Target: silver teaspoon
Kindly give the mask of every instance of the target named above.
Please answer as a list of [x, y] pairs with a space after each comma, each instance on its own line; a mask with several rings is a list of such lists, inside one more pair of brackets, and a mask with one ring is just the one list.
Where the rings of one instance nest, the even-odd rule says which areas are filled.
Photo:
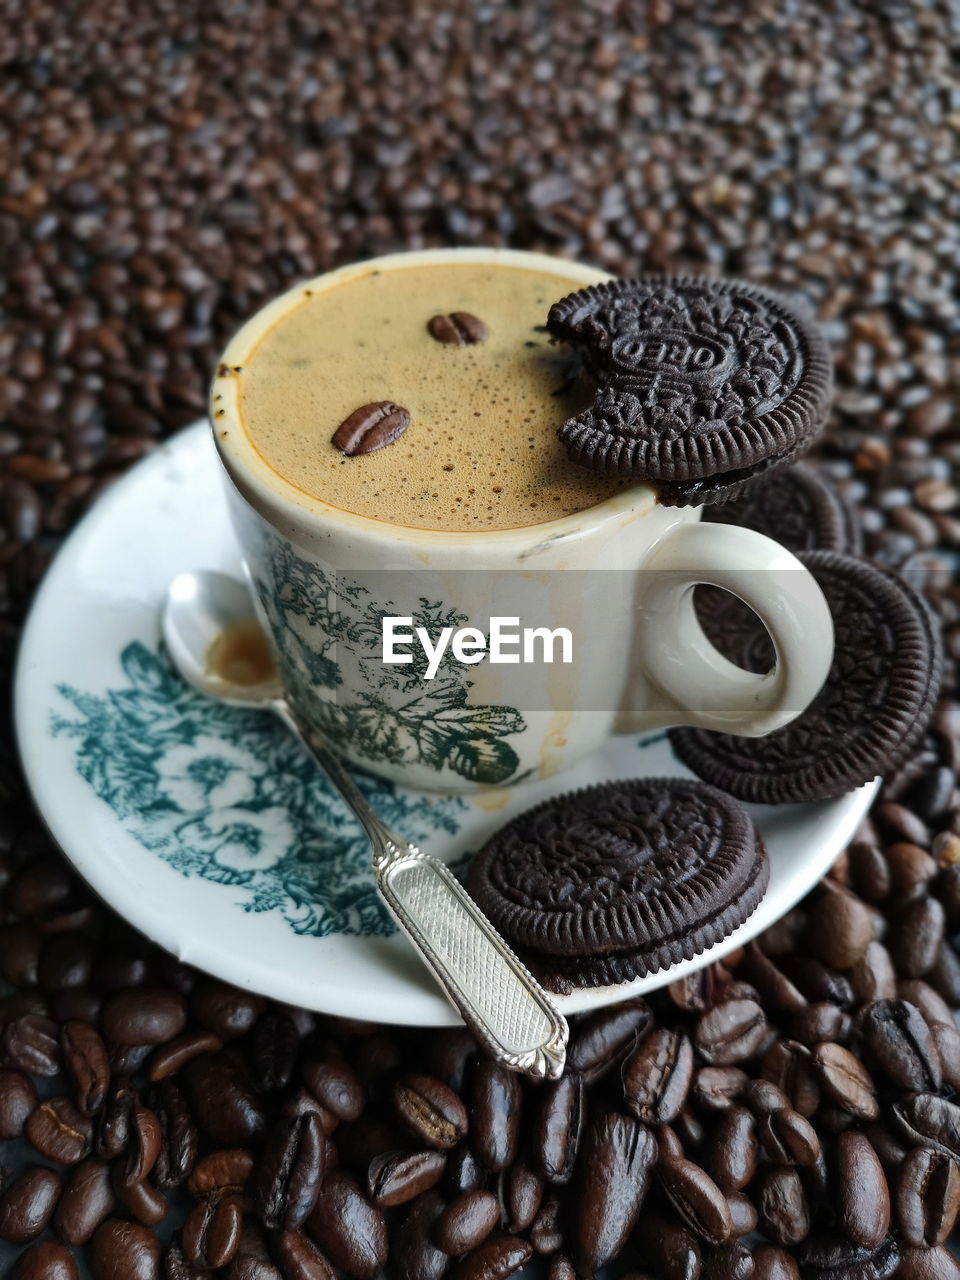
[[[305, 746], [363, 826], [371, 844], [376, 885], [387, 906], [454, 1007], [495, 1058], [505, 1066], [538, 1079], [557, 1079], [563, 1072], [569, 1027], [548, 996], [443, 863], [421, 852], [417, 846], [389, 828], [372, 809], [324, 737], [304, 721], [285, 694], [246, 587], [233, 577], [210, 571], [180, 574], [170, 585], [162, 616], [163, 637], [171, 658], [184, 679], [199, 692], [237, 706], [273, 711]], [[227, 640], [235, 639], [233, 656], [227, 653]]]

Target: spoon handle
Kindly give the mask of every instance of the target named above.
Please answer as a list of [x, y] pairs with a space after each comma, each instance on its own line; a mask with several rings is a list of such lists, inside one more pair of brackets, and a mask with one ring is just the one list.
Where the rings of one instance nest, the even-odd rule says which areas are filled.
[[286, 700], [274, 702], [274, 709], [307, 748], [360, 821], [371, 841], [377, 887], [390, 911], [465, 1022], [483, 1042], [492, 1056], [505, 1066], [538, 1079], [558, 1079], [564, 1068], [569, 1027], [546, 993], [443, 863], [419, 851], [418, 847], [390, 830], [376, 815], [324, 737], [306, 723]]

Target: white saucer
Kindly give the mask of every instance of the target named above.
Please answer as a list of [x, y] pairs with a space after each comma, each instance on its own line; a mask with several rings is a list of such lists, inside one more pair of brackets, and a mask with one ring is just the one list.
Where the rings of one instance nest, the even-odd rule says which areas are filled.
[[[389, 920], [376, 895], [361, 831], [298, 747], [269, 715], [222, 707], [185, 688], [159, 648], [159, 607], [169, 581], [187, 567], [240, 572], [209, 429], [201, 423], [181, 433], [124, 478], [92, 510], [59, 554], [39, 591], [24, 634], [14, 691], [19, 746], [34, 797], [50, 829], [80, 874], [122, 916], [177, 957], [244, 988], [315, 1010], [397, 1024], [446, 1025], [458, 1019]], [[507, 818], [552, 794], [610, 778], [686, 774], [662, 734], [651, 740], [613, 738], [597, 756], [561, 776], [473, 798], [432, 797], [362, 776], [359, 781], [389, 822], [452, 863], [475, 849]], [[785, 912], [823, 875], [858, 827], [875, 791], [872, 784], [830, 803], [754, 809], [772, 861], [769, 892], [756, 913], [728, 939], [692, 961], [633, 984], [581, 991], [557, 1001], [566, 1014], [591, 1009], [657, 988], [718, 958], [755, 936]]]

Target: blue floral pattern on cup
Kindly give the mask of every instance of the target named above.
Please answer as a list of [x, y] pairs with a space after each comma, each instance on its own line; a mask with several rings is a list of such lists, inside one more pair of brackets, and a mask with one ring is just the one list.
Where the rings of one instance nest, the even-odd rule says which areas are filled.
[[[160, 653], [139, 642], [130, 642], [121, 653], [126, 685], [95, 695], [64, 684], [57, 688], [74, 713], [53, 715], [53, 735], [74, 740], [76, 769], [144, 847], [182, 874], [233, 888], [248, 912], [278, 912], [299, 935], [324, 936], [331, 934], [388, 935], [396, 930], [374, 887], [366, 835], [309, 758], [270, 714], [230, 707], [199, 695], [182, 682]], [[415, 840], [426, 841], [435, 833], [456, 834], [465, 800], [400, 792], [391, 783], [357, 772], [357, 783], [384, 819]]]

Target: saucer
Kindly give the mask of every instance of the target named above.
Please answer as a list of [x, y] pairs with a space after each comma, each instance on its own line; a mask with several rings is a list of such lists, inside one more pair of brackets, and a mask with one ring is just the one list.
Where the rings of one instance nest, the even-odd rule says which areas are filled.
[[[15, 684], [15, 714], [20, 751], [34, 798], [49, 828], [81, 876], [117, 913], [178, 958], [238, 986], [318, 1011], [395, 1024], [454, 1025], [459, 1020], [390, 919], [374, 888], [366, 838], [305, 753], [270, 714], [225, 707], [190, 690], [171, 668], [160, 646], [160, 608], [169, 581], [183, 569], [214, 569], [240, 575], [239, 553], [229, 523], [221, 474], [208, 426], [202, 422], [182, 432], [133, 469], [100, 500], [64, 545], [37, 594], [23, 637]], [[357, 772], [357, 783], [386, 821], [458, 869], [496, 828], [524, 809], [558, 793], [618, 777], [687, 775], [663, 735], [613, 737], [599, 753], [559, 776], [465, 797], [418, 793]], [[589, 1010], [656, 989], [720, 958], [770, 926], [818, 881], [854, 834], [876, 791], [874, 782], [831, 802], [752, 809], [770, 856], [770, 887], [757, 912], [728, 938], [691, 961], [629, 984], [579, 991], [556, 1001], [565, 1014]]]

